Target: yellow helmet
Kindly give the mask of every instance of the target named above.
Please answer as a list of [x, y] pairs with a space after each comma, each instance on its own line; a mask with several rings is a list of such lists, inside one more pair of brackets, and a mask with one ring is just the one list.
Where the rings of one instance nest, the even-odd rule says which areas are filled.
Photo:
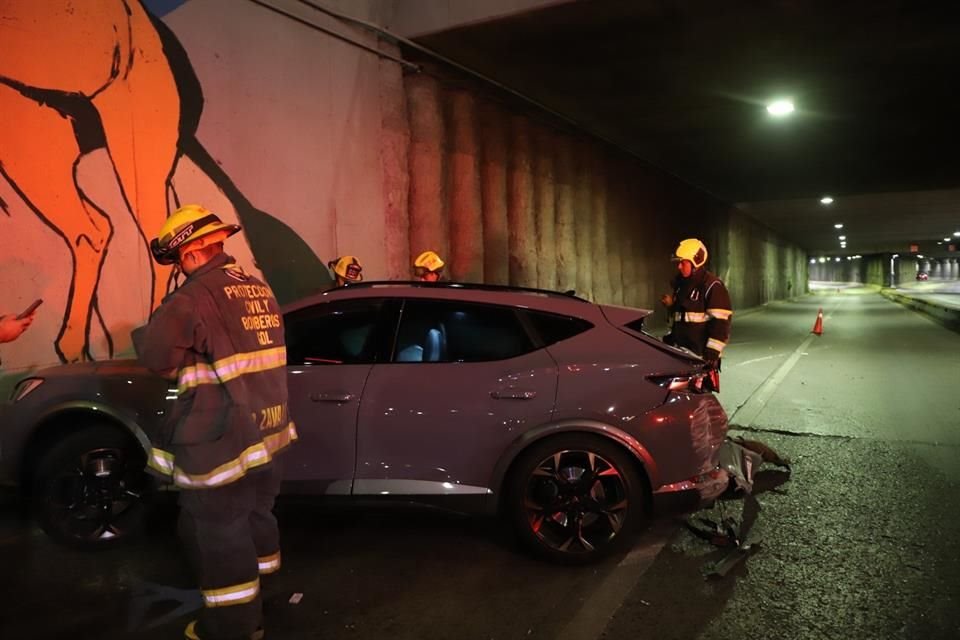
[[353, 256], [343, 256], [329, 262], [328, 267], [337, 275], [349, 282], [359, 282], [363, 280], [362, 273], [362, 267], [357, 258]]
[[[180, 208], [166, 219], [158, 234], [150, 243], [151, 254], [158, 263], [166, 265], [177, 263], [179, 257], [178, 250], [188, 243], [201, 238], [208, 238], [209, 243], [221, 241], [239, 231], [241, 227], [235, 224], [227, 224], [221, 221], [219, 217], [200, 205], [190, 204]], [[214, 233], [218, 236], [211, 238]]]
[[443, 268], [445, 264], [436, 252], [428, 250], [419, 255], [414, 262], [414, 268], [434, 272], [438, 271]]
[[675, 252], [674, 260], [687, 260], [691, 262], [695, 268], [700, 268], [707, 262], [708, 252], [706, 247], [702, 241], [691, 237], [680, 242]]

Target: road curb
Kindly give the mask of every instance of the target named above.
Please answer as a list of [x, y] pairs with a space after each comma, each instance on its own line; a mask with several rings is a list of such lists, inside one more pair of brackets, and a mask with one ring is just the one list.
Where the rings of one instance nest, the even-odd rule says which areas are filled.
[[923, 314], [949, 329], [960, 333], [960, 309], [948, 307], [942, 304], [909, 296], [889, 288], [880, 289], [881, 295], [910, 309]]

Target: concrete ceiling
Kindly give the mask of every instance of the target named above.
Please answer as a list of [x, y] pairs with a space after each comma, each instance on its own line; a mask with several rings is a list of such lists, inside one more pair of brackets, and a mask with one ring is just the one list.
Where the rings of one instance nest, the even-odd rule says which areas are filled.
[[[696, 0], [588, 0], [569, 3], [419, 37], [418, 42], [531, 97], [645, 159], [741, 208], [810, 251], [846, 254], [886, 251], [906, 252], [911, 243], [921, 243], [923, 252], [946, 252], [941, 240], [960, 228], [960, 174], [960, 113], [960, 2], [868, 0], [789, 0], [704, 2]], [[774, 120], [764, 110], [769, 98], [791, 96], [798, 110], [789, 118]], [[846, 223], [848, 250], [840, 251], [833, 223]], [[818, 202], [824, 193], [836, 198], [828, 208]]]

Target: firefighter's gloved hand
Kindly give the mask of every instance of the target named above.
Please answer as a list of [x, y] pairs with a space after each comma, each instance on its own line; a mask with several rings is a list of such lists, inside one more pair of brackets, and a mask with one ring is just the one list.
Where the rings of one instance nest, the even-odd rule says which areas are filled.
[[718, 353], [711, 350], [707, 350], [703, 357], [707, 364], [709, 368], [719, 370], [720, 368], [720, 356]]
[[673, 294], [668, 293], [661, 296], [660, 301], [663, 305], [669, 308], [673, 306], [674, 302]]

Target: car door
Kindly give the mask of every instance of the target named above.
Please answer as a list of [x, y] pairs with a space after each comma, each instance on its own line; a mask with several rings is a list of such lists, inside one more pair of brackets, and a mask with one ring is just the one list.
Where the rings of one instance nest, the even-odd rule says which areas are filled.
[[299, 440], [283, 458], [286, 493], [350, 494], [356, 461], [356, 441], [357, 413], [368, 376], [381, 348], [383, 335], [392, 334], [390, 303], [379, 299], [355, 299], [325, 302], [289, 313], [285, 318], [288, 359], [288, 385], [291, 413], [297, 426]]
[[549, 421], [554, 405], [557, 381], [556, 364], [546, 350], [536, 347], [516, 309], [510, 306], [412, 298], [404, 302], [390, 362], [375, 364], [368, 380], [360, 410], [355, 494], [397, 494], [402, 495], [487, 493], [495, 463], [510, 443], [526, 430]]

